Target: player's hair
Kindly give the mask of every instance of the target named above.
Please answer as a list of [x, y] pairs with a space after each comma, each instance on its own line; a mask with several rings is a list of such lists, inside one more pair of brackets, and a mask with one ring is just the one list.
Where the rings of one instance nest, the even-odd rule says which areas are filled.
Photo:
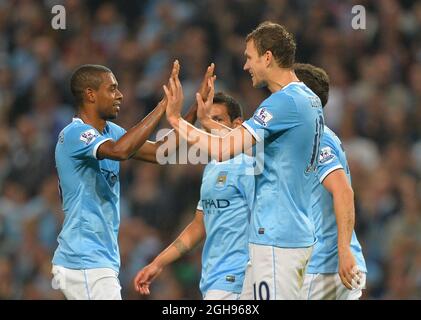
[[79, 106], [83, 103], [83, 94], [86, 89], [90, 88], [98, 90], [102, 82], [102, 77], [100, 76], [104, 73], [113, 73], [110, 69], [104, 66], [100, 65], [89, 64], [85, 64], [77, 68], [74, 72], [71, 77], [70, 83], [71, 91], [75, 99], [76, 105]]
[[240, 104], [231, 96], [225, 93], [221, 92], [217, 92], [214, 96], [213, 103], [217, 104], [221, 104], [227, 107], [227, 111], [231, 121], [236, 120], [234, 119], [241, 117], [242, 119], [242, 108]]
[[329, 77], [323, 69], [310, 64], [296, 63], [294, 66], [294, 70], [298, 78], [303, 82], [320, 98], [323, 108], [328, 101], [329, 93]]
[[283, 26], [269, 21], [265, 21], [258, 26], [257, 28], [247, 35], [246, 42], [253, 40], [259, 56], [261, 56], [267, 51], [271, 51], [279, 67], [286, 68], [292, 68], [295, 61], [296, 44], [293, 35]]

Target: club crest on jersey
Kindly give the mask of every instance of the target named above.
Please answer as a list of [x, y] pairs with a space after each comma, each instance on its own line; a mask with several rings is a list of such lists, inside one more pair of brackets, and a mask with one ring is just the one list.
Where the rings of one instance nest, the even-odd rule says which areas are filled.
[[98, 137], [98, 135], [95, 131], [94, 129], [90, 129], [84, 132], [80, 135], [80, 140], [84, 142], [87, 145], [91, 143], [93, 141]]
[[326, 163], [330, 162], [335, 156], [332, 152], [331, 148], [329, 147], [324, 147], [326, 148], [322, 148], [320, 152], [319, 163], [323, 164]]
[[259, 109], [257, 112], [253, 117], [254, 121], [263, 126], [266, 127], [271, 119], [273, 118], [272, 114], [264, 108]]
[[216, 183], [216, 187], [224, 187], [226, 183], [227, 177], [228, 172], [226, 171], [222, 171], [220, 172], [219, 172]]

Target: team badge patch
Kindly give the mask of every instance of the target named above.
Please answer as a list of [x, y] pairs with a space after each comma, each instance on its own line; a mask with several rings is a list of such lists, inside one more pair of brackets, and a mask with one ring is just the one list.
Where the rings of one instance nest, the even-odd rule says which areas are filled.
[[259, 109], [257, 112], [253, 117], [254, 121], [263, 126], [266, 127], [270, 121], [273, 117], [271, 113], [264, 108]]
[[326, 148], [322, 148], [320, 152], [319, 163], [324, 164], [329, 162], [332, 161], [333, 158], [335, 158], [335, 156], [332, 152], [331, 148], [329, 147], [324, 147]]
[[80, 140], [84, 142], [87, 145], [91, 143], [93, 141], [98, 137], [98, 135], [95, 131], [94, 129], [90, 129], [84, 132], [80, 135]]
[[224, 187], [226, 183], [227, 177], [228, 172], [226, 171], [223, 171], [219, 172], [217, 179], [216, 184], [217, 187]]

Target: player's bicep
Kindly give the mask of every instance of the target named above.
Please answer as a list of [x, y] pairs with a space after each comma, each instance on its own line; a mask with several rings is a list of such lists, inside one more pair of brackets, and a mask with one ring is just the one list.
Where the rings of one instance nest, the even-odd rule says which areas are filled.
[[117, 146], [117, 143], [111, 139], [109, 139], [100, 144], [97, 148], [96, 154], [96, 158], [101, 160], [102, 159], [123, 160], [122, 152], [120, 152]]
[[203, 224], [203, 220], [204, 214], [202, 210], [196, 209], [194, 220], [200, 224]]
[[351, 187], [348, 181], [348, 179], [345, 172], [343, 168], [337, 168], [330, 172], [324, 179], [322, 183], [322, 184], [326, 190], [330, 192], [332, 194], [337, 193], [335, 192], [341, 193], [345, 191], [349, 191]]
[[195, 245], [206, 237], [206, 233], [204, 221], [204, 215], [203, 211], [199, 210], [196, 210], [193, 220], [191, 224], [192, 234], [192, 241], [194, 245]]

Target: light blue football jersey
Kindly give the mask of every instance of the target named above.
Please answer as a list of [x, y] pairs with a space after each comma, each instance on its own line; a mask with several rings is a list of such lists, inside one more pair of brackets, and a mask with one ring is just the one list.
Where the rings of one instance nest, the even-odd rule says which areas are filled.
[[58, 245], [53, 258], [53, 264], [73, 269], [110, 268], [118, 272], [120, 265], [120, 257], [117, 239], [120, 220], [120, 188], [119, 175], [120, 163], [109, 159], [97, 160], [96, 155], [98, 147], [107, 140], [117, 140], [127, 131], [112, 122], [107, 122], [102, 134], [95, 129], [78, 118], [74, 118], [72, 122], [62, 130], [59, 136], [55, 152], [56, 166], [58, 173], [63, 209], [65, 215], [62, 229], [58, 237]]
[[245, 170], [253, 167], [253, 158], [240, 154], [232, 159], [222, 162], [211, 161], [206, 167], [203, 174], [200, 199], [197, 209], [203, 211], [206, 236], [202, 254], [202, 272], [200, 284], [200, 289], [203, 295], [209, 290], [222, 290], [237, 293], [241, 293], [248, 256], [248, 229], [251, 209], [253, 204], [255, 177]]
[[[338, 273], [337, 231], [336, 218], [333, 203], [333, 197], [322, 185], [323, 180], [332, 172], [343, 168], [351, 185], [351, 177], [345, 153], [340, 140], [326, 125], [321, 143], [317, 177], [314, 182], [312, 200], [313, 212], [312, 212], [316, 230], [317, 242], [314, 247], [310, 261], [307, 269], [307, 273]], [[366, 266], [361, 247], [357, 239], [355, 232], [352, 233], [351, 250], [361, 271], [367, 272]]]
[[316, 242], [314, 226], [311, 220], [311, 198], [312, 184], [315, 176], [320, 140], [323, 130], [324, 121], [320, 99], [302, 82], [292, 82], [263, 101], [256, 111], [253, 117], [242, 124], [254, 136], [258, 143], [264, 141], [264, 164], [262, 174], [256, 176], [256, 192], [253, 213], [251, 217], [250, 234], [250, 242], [256, 244], [290, 248], [309, 247]]

